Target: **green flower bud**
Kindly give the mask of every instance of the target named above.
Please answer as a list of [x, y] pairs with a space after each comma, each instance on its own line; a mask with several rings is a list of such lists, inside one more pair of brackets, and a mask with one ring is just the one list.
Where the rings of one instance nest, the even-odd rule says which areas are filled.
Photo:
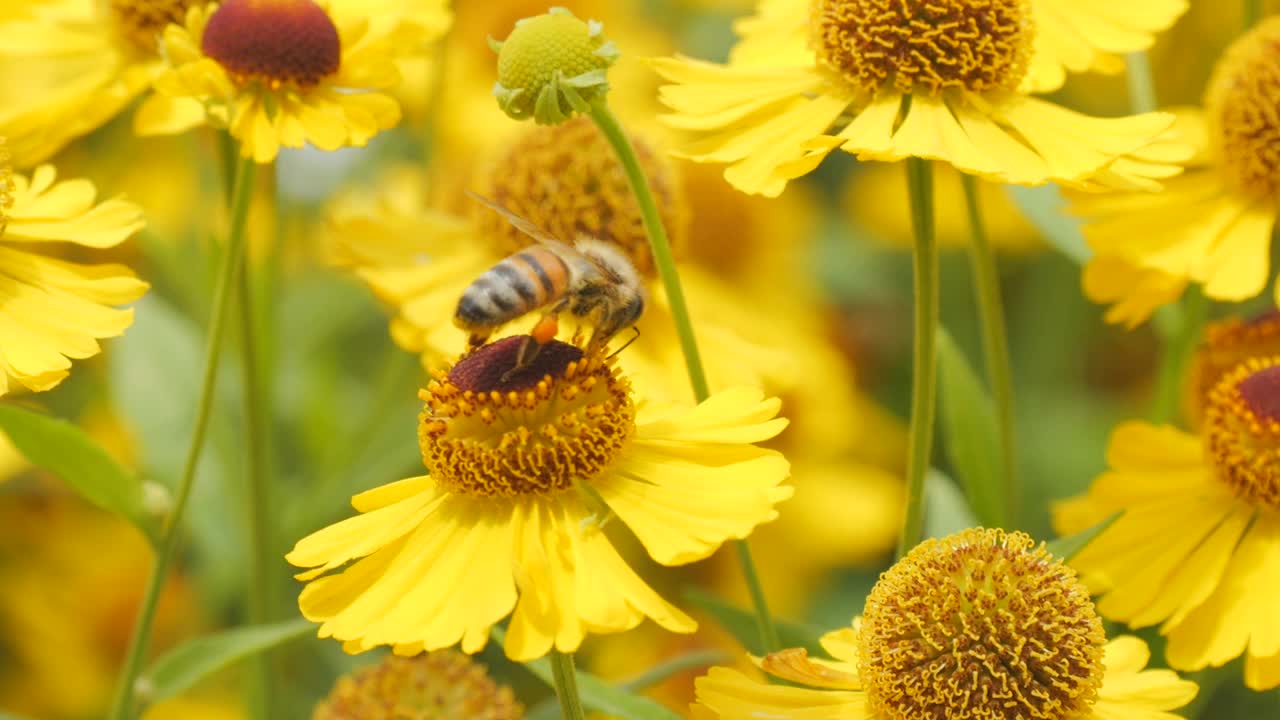
[[498, 55], [498, 79], [493, 92], [504, 112], [514, 119], [522, 120], [532, 116], [538, 124], [558, 124], [570, 118], [576, 112], [585, 112], [589, 103], [605, 96], [608, 89], [606, 70], [618, 59], [618, 51], [612, 42], [605, 39], [602, 25], [596, 21], [582, 22], [564, 7], [554, 7], [546, 14], [520, 20], [505, 42], [489, 41]]

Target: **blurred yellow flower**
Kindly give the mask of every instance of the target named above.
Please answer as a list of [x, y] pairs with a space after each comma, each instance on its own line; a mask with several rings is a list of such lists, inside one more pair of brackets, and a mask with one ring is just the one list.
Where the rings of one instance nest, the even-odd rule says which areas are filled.
[[351, 653], [389, 644], [400, 655], [460, 645], [469, 654], [484, 648], [492, 626], [510, 614], [505, 654], [518, 661], [540, 657], [553, 648], [572, 653], [589, 634], [629, 630], [648, 617], [672, 632], [693, 632], [695, 623], [651, 589], [622, 559], [602, 528], [615, 513], [658, 563], [677, 566], [707, 557], [728, 539], [746, 537], [756, 525], [776, 518], [775, 504], [789, 497], [788, 464], [780, 454], [753, 445], [777, 435], [786, 422], [775, 417], [780, 404], [744, 387], [718, 393], [694, 408], [639, 401], [613, 361], [555, 340], [543, 348], [530, 368], [510, 374], [523, 337], [513, 335], [463, 357], [421, 394], [427, 403], [418, 429], [423, 458], [433, 475], [407, 479], [357, 495], [352, 503], [361, 514], [301, 539], [286, 559], [309, 570], [298, 577], [309, 582], [298, 600], [304, 616], [321, 624], [320, 636], [340, 639]]
[[5, 157], [0, 157], [0, 395], [7, 394], [13, 381], [35, 392], [51, 389], [70, 373], [71, 359], [83, 359], [99, 353], [98, 339], [120, 335], [132, 322], [133, 310], [111, 307], [135, 301], [149, 287], [124, 266], [112, 264], [91, 265], [53, 258], [44, 253], [56, 243], [72, 243], [97, 250], [117, 246], [144, 226], [140, 208], [118, 197], [95, 204], [96, 190], [87, 179], [57, 181], [54, 167], [47, 165], [36, 168], [30, 177], [12, 174]]
[[[1239, 38], [1219, 60], [1205, 94], [1204, 111], [1190, 109], [1179, 112], [1177, 134], [1197, 149], [1184, 174], [1167, 182], [1160, 194], [1074, 195], [1072, 211], [1084, 218], [1086, 238], [1097, 253], [1086, 276], [1085, 290], [1094, 301], [1118, 303], [1107, 319], [1132, 325], [1145, 321], [1154, 308], [1176, 299], [1188, 281], [1200, 284], [1208, 298], [1235, 302], [1255, 297], [1266, 289], [1280, 178], [1280, 120], [1273, 111], [1280, 98], [1280, 62], [1275, 49], [1280, 40], [1280, 17], [1270, 17]], [[1113, 282], [1089, 282], [1089, 273]]]
[[[0, 565], [6, 586], [23, 590], [0, 594], [0, 648], [6, 660], [0, 672], [0, 707], [43, 720], [75, 720], [104, 716], [150, 567], [150, 552], [143, 536], [125, 520], [100, 511], [63, 492], [42, 489], [36, 492], [6, 494], [0, 501]], [[199, 632], [202, 626], [195, 590], [180, 574], [169, 577], [160, 596], [156, 622], [155, 647], [161, 650]], [[224, 715], [186, 715], [191, 719]]]
[[388, 656], [377, 664], [363, 667], [339, 679], [330, 693], [314, 710], [311, 720], [523, 720], [524, 709], [507, 686], [496, 683], [488, 674], [485, 667], [466, 656], [450, 650], [422, 654], [412, 658]]
[[155, 79], [156, 93], [141, 106], [135, 123], [140, 134], [179, 132], [204, 123], [227, 128], [240, 143], [242, 155], [261, 163], [272, 162], [281, 147], [296, 147], [309, 143], [323, 150], [365, 145], [376, 133], [394, 126], [400, 118], [399, 105], [384, 91], [398, 83], [393, 34], [374, 35], [375, 26], [363, 12], [344, 13], [326, 9], [311, 0], [227, 0], [221, 4], [190, 8], [184, 26], [170, 25], [163, 34], [162, 49], [172, 67]]
[[1159, 179], [1178, 172], [1169, 162], [1185, 157], [1184, 148], [1173, 142], [1157, 141], [1173, 119], [1158, 113], [1111, 119], [1087, 117], [1030, 95], [1059, 88], [1067, 70], [1117, 69], [1115, 53], [1145, 48], [1187, 8], [1185, 0], [1144, 0], [1126, 3], [1075, 3], [1064, 0], [948, 0], [944, 2], [863, 0], [762, 0], [757, 14], [736, 24], [740, 38], [726, 66], [683, 57], [656, 59], [653, 67], [672, 84], [661, 87], [661, 99], [673, 112], [664, 118], [671, 126], [694, 132], [696, 138], [680, 152], [699, 162], [729, 163], [725, 178], [742, 191], [776, 197], [790, 180], [812, 171], [833, 149], [840, 148], [865, 160], [891, 161], [914, 157], [942, 160], [964, 172], [1007, 183], [1033, 185], [1054, 181], [1072, 185], [1156, 189]]
[[1160, 633], [1168, 637], [1167, 660], [1172, 667], [1188, 671], [1222, 665], [1244, 654], [1245, 684], [1258, 690], [1280, 686], [1280, 624], [1272, 588], [1280, 573], [1280, 408], [1280, 357], [1251, 358], [1224, 375], [1210, 393], [1203, 412], [1200, 437], [1169, 427], [1128, 421], [1113, 432], [1108, 452], [1109, 471], [1097, 478], [1086, 495], [1061, 503], [1054, 510], [1055, 529], [1064, 534], [1080, 531], [1120, 511], [1124, 513], [1071, 561], [1092, 591], [1103, 594], [1097, 609], [1106, 617], [1140, 628], [1160, 623]]
[[[0, 75], [6, 81], [0, 93], [0, 133], [9, 136], [18, 166], [29, 166], [48, 157], [73, 140], [100, 127], [146, 93], [166, 70], [164, 52], [172, 63], [197, 59], [202, 48], [200, 40], [175, 43], [164, 49], [158, 39], [170, 25], [179, 29], [190, 11], [206, 19], [216, 6], [193, 0], [36, 0], [15, 17], [0, 16]], [[376, 80], [394, 83], [395, 71], [386, 72], [378, 55], [393, 54], [397, 61], [422, 60], [431, 40], [442, 34], [450, 19], [443, 0], [330, 0], [324, 4], [342, 33], [342, 64], [303, 94], [278, 92], [278, 99], [291, 111], [269, 118], [290, 148], [306, 140], [333, 144], [340, 125], [354, 145], [395, 118], [394, 104], [367, 97], [352, 103], [314, 97], [328, 87], [365, 88]], [[168, 81], [170, 94], [200, 98], [225, 125], [251, 110], [251, 103], [228, 108], [229, 97], [250, 74], [275, 78], [283, 69], [278, 53], [253, 56], [248, 33], [233, 27], [239, 38], [229, 60], [248, 64], [229, 67], [230, 77], [211, 68], [186, 68], [184, 81]], [[290, 32], [315, 33], [325, 24], [314, 19], [298, 25], [281, 24], [281, 15], [326, 15], [311, 0], [275, 0], [251, 3], [260, 9], [254, 24], [259, 42], [268, 36], [277, 52], [292, 52], [288, 44], [321, 37]], [[199, 102], [148, 98], [135, 119], [140, 132], [179, 132], [204, 122], [204, 110]], [[281, 77], [288, 89], [298, 90], [338, 50], [319, 44], [306, 51], [317, 55], [290, 69], [304, 75]], [[244, 131], [266, 132], [253, 126], [251, 113]], [[226, 5], [243, 6], [245, 0], [230, 0]], [[337, 44], [336, 33], [327, 38]]]
[[1144, 670], [1150, 656], [1143, 640], [1128, 636], [1105, 642], [1102, 625], [1075, 574], [1022, 534], [972, 528], [941, 540], [926, 540], [882, 576], [867, 600], [866, 614], [847, 628], [826, 634], [821, 643], [833, 659], [810, 658], [803, 648], [771, 653], [758, 662], [763, 670], [789, 684], [768, 684], [727, 668], [714, 668], [696, 683], [698, 702], [692, 717], [724, 720], [832, 718], [842, 720], [871, 720], [878, 718], [970, 717], [987, 719], [1048, 718], [1170, 720], [1167, 711], [1183, 706], [1196, 695], [1196, 685], [1167, 670]]

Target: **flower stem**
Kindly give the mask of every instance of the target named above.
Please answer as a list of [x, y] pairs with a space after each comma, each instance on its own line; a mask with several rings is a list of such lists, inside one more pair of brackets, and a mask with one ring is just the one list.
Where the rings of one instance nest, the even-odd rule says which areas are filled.
[[232, 288], [244, 254], [245, 238], [245, 223], [256, 167], [250, 158], [241, 161], [236, 173], [230, 233], [216, 286], [208, 332], [202, 382], [196, 408], [195, 421], [173, 508], [162, 525], [158, 550], [131, 635], [124, 666], [118, 679], [109, 718], [113, 720], [125, 720], [131, 717], [135, 698], [135, 686], [149, 642], [159, 597], [180, 537], [179, 527], [189, 499], [200, 454], [206, 437], [213, 403], [218, 364]]
[[929, 161], [913, 157], [906, 160], [914, 242], [913, 265], [914, 288], [913, 368], [912, 373], [912, 402], [908, 441], [907, 488], [905, 515], [897, 550], [899, 558], [904, 555], [920, 540], [923, 526], [924, 482], [930, 463], [936, 406], [936, 341], [939, 322], [939, 281], [938, 256], [934, 231], [933, 188], [932, 168]]
[[[247, 457], [247, 512], [249, 519], [249, 566], [247, 596], [247, 619], [251, 625], [265, 624], [270, 620], [271, 594], [271, 579], [267, 569], [271, 557], [270, 504], [266, 447], [267, 424], [263, 378], [257, 343], [253, 296], [248, 267], [241, 272], [238, 284], [238, 304], [240, 308], [240, 320], [243, 403], [245, 418], [243, 435]], [[269, 653], [260, 653], [251, 659], [250, 674], [246, 690], [251, 717], [262, 720], [272, 717], [269, 698]]]
[[[622, 164], [632, 191], [639, 205], [657, 271], [665, 289], [695, 398], [700, 403], [708, 398], [710, 393], [691, 320], [669, 241], [649, 185], [630, 140], [605, 102], [600, 100], [589, 104], [589, 114], [613, 148]], [[735, 542], [740, 567], [751, 596], [764, 653], [780, 649], [778, 637], [748, 544], [744, 539]]]
[[990, 382], [1000, 435], [1003, 484], [1001, 513], [995, 520], [1003, 528], [1015, 525], [1020, 499], [1020, 490], [1016, 473], [1016, 450], [1013, 384], [1008, 339], [1002, 304], [997, 263], [992, 247], [987, 236], [979, 202], [977, 181], [972, 175], [961, 174], [971, 232], [970, 262], [981, 323], [982, 338], [988, 378]]
[[1262, 0], [1244, 0], [1243, 17], [1243, 26], [1244, 30], [1250, 29], [1260, 20], [1263, 14]]
[[657, 206], [632, 144], [615, 117], [603, 101], [590, 103], [590, 115], [614, 149], [623, 166], [633, 193], [638, 202], [658, 273], [669, 301], [686, 366], [696, 400], [701, 402], [710, 396], [709, 389], [683, 291], [668, 238]]
[[1177, 323], [1164, 337], [1157, 377], [1156, 393], [1151, 415], [1154, 423], [1166, 423], [1172, 421], [1177, 414], [1182, 383], [1190, 357], [1195, 349], [1208, 313], [1208, 301], [1198, 286], [1193, 284], [1188, 286], [1180, 305], [1169, 309], [1178, 311], [1170, 315]]
[[550, 662], [554, 681], [555, 691], [560, 703], [562, 720], [585, 720], [585, 714], [577, 687], [573, 653], [563, 653], [553, 648], [550, 653]]

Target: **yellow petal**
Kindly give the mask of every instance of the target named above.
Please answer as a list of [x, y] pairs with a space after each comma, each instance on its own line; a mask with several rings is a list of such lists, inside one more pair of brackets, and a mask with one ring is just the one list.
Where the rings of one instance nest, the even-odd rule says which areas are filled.
[[777, 720], [821, 720], [833, 718], [844, 720], [869, 720], [873, 717], [868, 708], [865, 696], [861, 691], [837, 690], [822, 690], [766, 684], [752, 680], [738, 671], [715, 666], [705, 676], [698, 678], [695, 684], [698, 701], [716, 713], [723, 720], [756, 720], [760, 718], [771, 718]]

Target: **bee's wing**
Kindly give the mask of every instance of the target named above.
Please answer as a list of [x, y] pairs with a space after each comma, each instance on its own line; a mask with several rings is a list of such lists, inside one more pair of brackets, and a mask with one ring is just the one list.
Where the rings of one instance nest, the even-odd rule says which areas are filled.
[[550, 233], [524, 218], [491, 200], [472, 191], [466, 190], [467, 195], [499, 214], [509, 222], [512, 226], [539, 242], [551, 245], [569, 247], [567, 243], [561, 241]]

